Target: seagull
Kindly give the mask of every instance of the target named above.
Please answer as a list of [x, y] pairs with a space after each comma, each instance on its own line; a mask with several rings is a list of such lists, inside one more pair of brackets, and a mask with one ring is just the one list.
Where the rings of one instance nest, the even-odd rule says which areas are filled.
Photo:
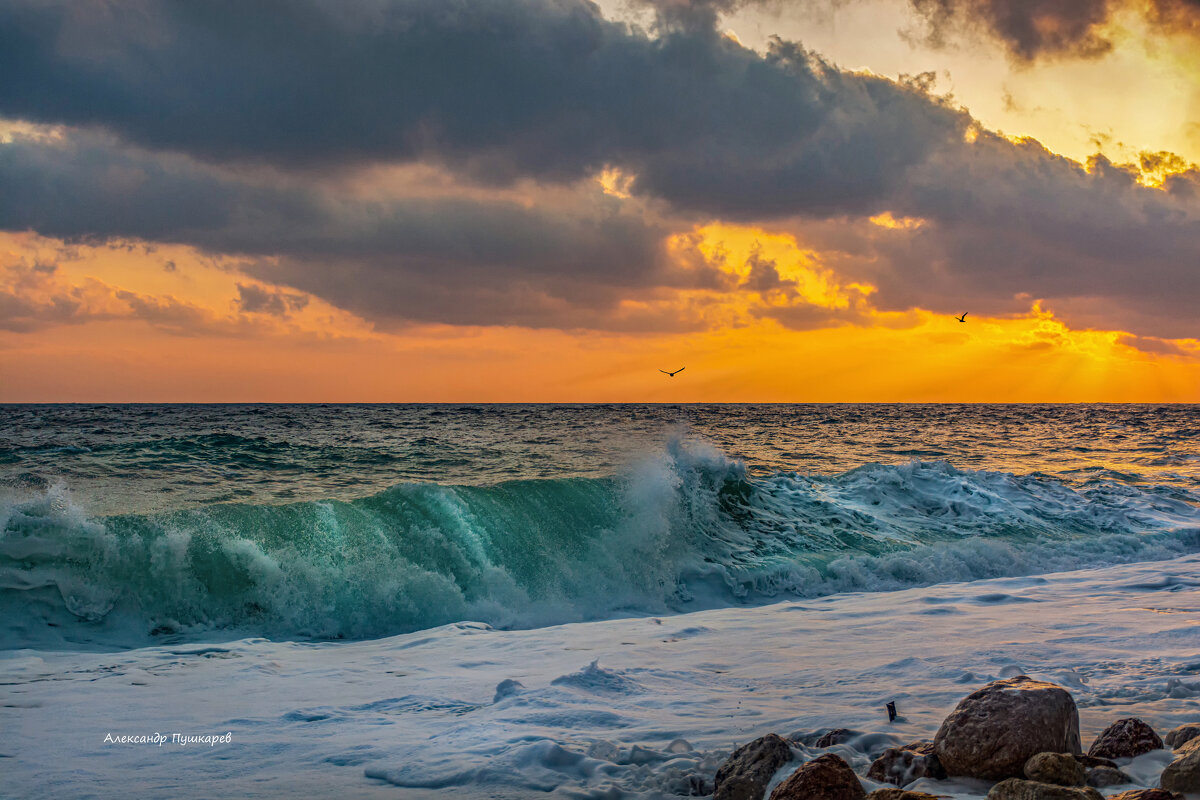
[[957, 321], [961, 323], [965, 323], [965, 318], [969, 312], [964, 312], [961, 317], [956, 317]]
[[665, 371], [660, 369], [659, 371], [673, 378], [677, 374], [685, 369], [685, 367], [682, 367], [672, 372]]

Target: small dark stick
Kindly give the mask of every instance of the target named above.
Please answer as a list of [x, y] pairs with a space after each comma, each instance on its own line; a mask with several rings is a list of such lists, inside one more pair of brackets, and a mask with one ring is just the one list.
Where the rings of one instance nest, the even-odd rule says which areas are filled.
[[889, 718], [889, 722], [895, 721], [897, 715], [895, 701], [886, 703]]

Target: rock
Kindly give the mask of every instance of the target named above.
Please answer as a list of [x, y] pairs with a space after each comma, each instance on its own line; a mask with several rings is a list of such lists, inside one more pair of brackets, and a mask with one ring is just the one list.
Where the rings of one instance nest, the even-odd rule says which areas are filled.
[[837, 728], [831, 730], [824, 734], [815, 741], [814, 746], [818, 748], [827, 748], [844, 742], [856, 735], [856, 732], [848, 729]]
[[1110, 786], [1132, 783], [1134, 778], [1114, 767], [1098, 766], [1087, 770], [1086, 785], [1098, 788], [1102, 788]]
[[867, 800], [940, 800], [937, 796], [931, 795], [923, 792], [909, 791], [897, 788], [886, 788], [876, 790], [867, 795]]
[[902, 787], [921, 778], [943, 779], [947, 777], [937, 757], [933, 752], [933, 744], [929, 742], [915, 742], [899, 748], [888, 748], [870, 766], [866, 777], [878, 782], [889, 783]]
[[1025, 777], [1032, 781], [1067, 786], [1083, 786], [1086, 782], [1087, 770], [1070, 753], [1051, 753], [1047, 752], [1035, 755], [1026, 762], [1023, 769]]
[[1089, 748], [1088, 755], [1106, 758], [1131, 758], [1163, 747], [1163, 742], [1149, 725], [1137, 718], [1126, 718], [1113, 723], [1101, 733]]
[[1043, 752], [1081, 752], [1077, 707], [1069, 692], [1057, 685], [1020, 676], [993, 682], [963, 699], [942, 724], [934, 739], [934, 752], [948, 775], [973, 777], [994, 780], [1021, 776], [1026, 762], [1033, 756]]
[[1128, 791], [1108, 798], [1108, 800], [1184, 800], [1183, 796], [1179, 794], [1161, 789], [1144, 789]]
[[1164, 738], [1165, 745], [1173, 749], [1177, 749], [1191, 740], [1200, 735], [1200, 724], [1196, 723], [1191, 723], [1178, 726], [1170, 731]]
[[866, 794], [858, 777], [844, 760], [833, 754], [824, 754], [802, 766], [782, 783], [777, 786], [770, 796], [770, 800], [865, 800]]
[[1101, 766], [1117, 768], [1117, 764], [1110, 759], [1081, 754], [1075, 754], [1074, 758], [1087, 769]]
[[791, 759], [791, 749], [780, 736], [771, 733], [736, 749], [718, 770], [715, 779], [714, 800], [761, 800], [769, 783], [776, 771]]
[[1160, 778], [1160, 787], [1170, 791], [1186, 793], [1200, 793], [1200, 736], [1188, 742], [1176, 751], [1177, 756], [1164, 770]]
[[993, 786], [987, 796], [987, 800], [1105, 800], [1095, 789], [1088, 787], [1069, 787], [1015, 778], [1009, 778]]

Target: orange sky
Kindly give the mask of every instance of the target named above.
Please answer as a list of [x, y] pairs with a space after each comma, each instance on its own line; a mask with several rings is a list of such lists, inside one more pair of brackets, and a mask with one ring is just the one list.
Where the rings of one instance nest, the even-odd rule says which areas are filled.
[[[795, 218], [734, 221], [703, 213], [675, 216], [657, 199], [633, 196], [638, 176], [608, 167], [580, 184], [478, 182], [428, 165], [375, 166], [326, 181], [349, 199], [384, 202], [393, 192], [502, 201], [516, 208], [619, 203], [622, 211], [673, 225], [661, 248], [674, 284], [630, 288], [603, 314], [606, 324], [500, 325], [408, 323], [352, 310], [285, 280], [270, 282], [272, 258], [120, 236], [71, 242], [25, 230], [0, 231], [0, 402], [622, 402], [1200, 402], [1200, 339], [1148, 337], [1128, 322], [1103, 325], [1077, 311], [1093, 301], [1082, 288], [1072, 314], [1032, 292], [1009, 292], [992, 311], [967, 306], [964, 324], [933, 302], [894, 311], [877, 306], [881, 288], [865, 278], [874, 256], [856, 251], [854, 239], [889, 231], [908, 236], [927, 223], [886, 212], [856, 221], [832, 217], [825, 227], [846, 223], [841, 244], [806, 239]], [[997, 42], [975, 39], [937, 47], [912, 33], [917, 20], [907, 0], [860, 0], [806, 15], [781, 11], [779, 4], [752, 4], [720, 22], [730, 39], [765, 53], [774, 34], [799, 39], [843, 68], [897, 79], [931, 69], [937, 95], [1008, 137], [1034, 136], [1053, 152], [1082, 163], [1098, 151], [1121, 164], [1163, 150], [1176, 154], [1139, 178], [1153, 187], [1169, 172], [1186, 172], [1200, 156], [1200, 63], [1194, 37], [1163, 34], [1135, 12], [1116, 12], [1101, 31], [1114, 45], [1105, 56], [1016, 63]], [[0, 141], [71, 138], [73, 130], [0, 116]], [[145, 179], [134, 170], [109, 170], [106, 191]], [[621, 0], [600, 3], [610, 16], [637, 15]], [[855, 252], [856, 278], [838, 271]], [[687, 366], [675, 379], [657, 372]], [[1100, 329], [1071, 328], [1085, 318]]]
[[[837, 309], [858, 301], [863, 316], [852, 323], [795, 331], [752, 313], [781, 299], [755, 293], [686, 291], [658, 301], [670, 307], [704, 307], [711, 329], [686, 333], [634, 334], [425, 324], [387, 332], [315, 298], [288, 317], [239, 311], [237, 285], [249, 282], [233, 266], [181, 247], [119, 249], [82, 246], [38, 286], [13, 266], [46, 256], [55, 243], [28, 234], [0, 235], [0, 253], [9, 283], [23, 275], [27, 297], [75, 297], [80, 304], [77, 319], [24, 332], [0, 331], [0, 400], [7, 402], [1092, 402], [1200, 402], [1200, 340], [1176, 340], [1168, 353], [1145, 352], [1129, 345], [1133, 338], [1118, 331], [1074, 331], [1036, 305], [1024, 314], [996, 319], [968, 314], [966, 323], [930, 312], [883, 313], [869, 307], [870, 286], [844, 287], [790, 236], [731, 226], [712, 226], [696, 231], [705, 256], [719, 256], [729, 273], [744, 274], [750, 255], [774, 259], [782, 276], [798, 279], [810, 304]], [[141, 307], [186, 309], [154, 319], [120, 296], [123, 291], [141, 300]], [[688, 367], [673, 379], [656, 372]]]

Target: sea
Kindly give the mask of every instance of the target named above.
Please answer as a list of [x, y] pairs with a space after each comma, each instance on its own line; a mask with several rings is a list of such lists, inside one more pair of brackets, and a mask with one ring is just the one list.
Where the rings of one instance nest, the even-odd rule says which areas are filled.
[[[0, 406], [0, 768], [0, 797], [207, 796], [475, 797], [664, 798], [711, 794], [714, 771], [734, 746], [771, 731], [794, 737], [797, 763], [821, 753], [810, 746], [821, 731], [842, 726], [858, 733], [837, 751], [863, 771], [882, 746], [930, 737], [957, 699], [994, 678], [1026, 673], [1068, 686], [1081, 710], [1085, 739], [1119, 717], [1139, 714], [1158, 729], [1200, 720], [1200, 408], [1189, 405], [10, 405]], [[1168, 757], [1156, 753], [1122, 766], [1142, 785], [1152, 785]], [[953, 797], [983, 797], [988, 787], [961, 781], [925, 789]], [[889, 700], [901, 709], [894, 722], [882, 710]]]

